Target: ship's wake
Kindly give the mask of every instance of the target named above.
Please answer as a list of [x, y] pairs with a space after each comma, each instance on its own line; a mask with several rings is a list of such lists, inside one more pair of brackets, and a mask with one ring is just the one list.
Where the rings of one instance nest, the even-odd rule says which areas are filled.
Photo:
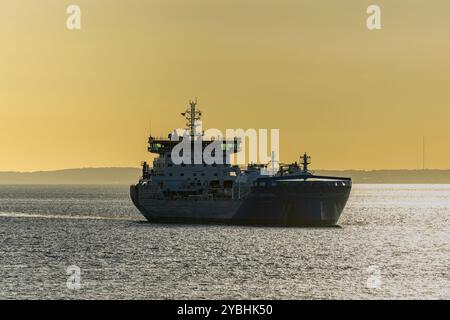
[[123, 217], [114, 217], [98, 216], [78, 215], [74, 215], [52, 214], [35, 214], [31, 213], [13, 212], [0, 212], [0, 218], [33, 218], [54, 219], [58, 219], [81, 220], [103, 220], [126, 221], [139, 221], [139, 218]]

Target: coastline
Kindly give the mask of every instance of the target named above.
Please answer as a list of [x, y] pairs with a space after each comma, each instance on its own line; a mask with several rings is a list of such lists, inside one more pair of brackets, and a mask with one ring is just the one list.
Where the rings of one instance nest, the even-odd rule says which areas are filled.
[[[69, 169], [49, 171], [23, 172], [0, 172], [0, 185], [13, 184], [92, 184], [115, 185], [128, 185], [136, 183], [142, 173], [140, 168], [124, 167], [122, 168], [87, 168]], [[354, 184], [450, 184], [450, 169], [446, 170], [442, 169], [428, 169], [424, 170], [316, 170], [313, 172], [320, 175], [341, 176], [351, 177]]]

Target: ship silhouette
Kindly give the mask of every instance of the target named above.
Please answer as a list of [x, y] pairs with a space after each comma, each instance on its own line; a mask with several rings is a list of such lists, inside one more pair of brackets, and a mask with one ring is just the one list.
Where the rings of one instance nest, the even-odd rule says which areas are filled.
[[[208, 164], [195, 162], [175, 164], [172, 158], [172, 150], [180, 142], [178, 138], [171, 135], [167, 138], [158, 138], [150, 135], [148, 142], [148, 151], [157, 155], [151, 168], [146, 161], [142, 163], [142, 175], [137, 184], [130, 186], [130, 195], [134, 204], [145, 218], [150, 222], [159, 223], [179, 223], [202, 224], [211, 223], [253, 225], [286, 226], [335, 226], [347, 202], [352, 186], [351, 178], [314, 175], [309, 169], [311, 157], [304, 153], [300, 159], [300, 163], [280, 164], [277, 171], [267, 176], [267, 164], [249, 164], [245, 169], [232, 165], [225, 159], [219, 163]], [[197, 101], [191, 101], [187, 110], [181, 114], [186, 118], [190, 141], [194, 144], [196, 139], [201, 139], [201, 145], [203, 149], [212, 143], [218, 143], [213, 139], [205, 139], [202, 133], [196, 132], [196, 122], [200, 119], [202, 114], [197, 108]], [[230, 154], [240, 151], [240, 139], [223, 140]]]

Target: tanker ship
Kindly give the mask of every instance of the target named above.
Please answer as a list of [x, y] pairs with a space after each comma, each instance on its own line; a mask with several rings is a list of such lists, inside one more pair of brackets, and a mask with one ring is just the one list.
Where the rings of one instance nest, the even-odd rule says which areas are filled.
[[[268, 226], [324, 227], [336, 225], [349, 197], [352, 185], [351, 178], [314, 175], [309, 169], [310, 157], [305, 153], [300, 157], [300, 161], [289, 164], [278, 164], [276, 170], [268, 170], [268, 164], [250, 164], [245, 167], [230, 164], [228, 156], [241, 150], [241, 140], [237, 138], [220, 141], [225, 151], [223, 160], [209, 164], [204, 161], [194, 161], [193, 157], [180, 163], [174, 159], [174, 149], [180, 142], [181, 137], [174, 137], [174, 132], [166, 138], [160, 138], [150, 135], [148, 139], [148, 151], [157, 155], [151, 168], [147, 162], [142, 162], [142, 175], [137, 184], [130, 186], [130, 196], [135, 206], [148, 221], [154, 223], [225, 224]], [[200, 119], [201, 113], [197, 108], [197, 101], [191, 101], [186, 111], [181, 114], [186, 118], [188, 142], [194, 150], [195, 141], [199, 142], [202, 151], [219, 140], [204, 137], [202, 132], [196, 132], [196, 124]]]

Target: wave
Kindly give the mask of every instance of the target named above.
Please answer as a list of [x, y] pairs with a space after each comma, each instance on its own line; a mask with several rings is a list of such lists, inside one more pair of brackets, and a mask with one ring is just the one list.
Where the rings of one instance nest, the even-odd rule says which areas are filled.
[[0, 212], [0, 217], [23, 218], [35, 218], [56, 219], [60, 219], [83, 220], [104, 220], [127, 221], [131, 220], [135, 221], [142, 220], [138, 218], [126, 217], [114, 217], [98, 216], [76, 215], [51, 214], [35, 214], [31, 213], [13, 212]]

